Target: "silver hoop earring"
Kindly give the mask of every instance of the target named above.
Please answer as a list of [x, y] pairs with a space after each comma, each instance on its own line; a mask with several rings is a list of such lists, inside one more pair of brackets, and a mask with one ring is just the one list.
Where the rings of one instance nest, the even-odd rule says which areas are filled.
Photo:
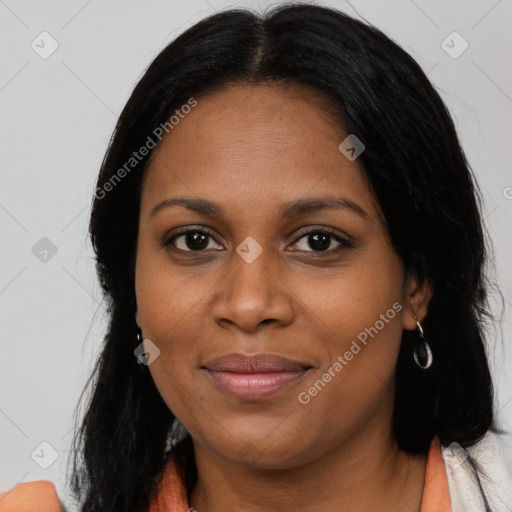
[[433, 357], [431, 349], [429, 344], [425, 339], [423, 330], [420, 323], [416, 318], [417, 327], [419, 331], [419, 335], [420, 339], [416, 344], [414, 348], [413, 354], [414, 360], [418, 367], [424, 370], [430, 368], [433, 362]]
[[[142, 332], [138, 326], [136, 335], [137, 341], [137, 346], [138, 348], [142, 342], [143, 344], [143, 339]], [[137, 356], [137, 364], [143, 373], [145, 370], [146, 365], [142, 363], [140, 359]]]

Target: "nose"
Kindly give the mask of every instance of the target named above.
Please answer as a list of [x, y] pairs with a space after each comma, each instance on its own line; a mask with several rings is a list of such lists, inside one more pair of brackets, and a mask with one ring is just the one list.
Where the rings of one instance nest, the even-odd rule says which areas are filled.
[[234, 252], [233, 257], [232, 266], [217, 285], [214, 296], [213, 313], [215, 321], [223, 327], [235, 326], [246, 332], [252, 332], [258, 329], [260, 325], [273, 324], [277, 327], [290, 324], [294, 319], [293, 295], [286, 283], [284, 273], [279, 271], [278, 263], [274, 261], [269, 251], [264, 249], [260, 256], [250, 263]]

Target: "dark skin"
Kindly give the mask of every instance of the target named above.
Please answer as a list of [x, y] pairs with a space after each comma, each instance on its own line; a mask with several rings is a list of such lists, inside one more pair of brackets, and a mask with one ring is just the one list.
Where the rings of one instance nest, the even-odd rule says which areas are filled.
[[[150, 339], [162, 352], [148, 368], [165, 402], [193, 437], [198, 479], [188, 504], [199, 512], [256, 511], [360, 512], [364, 511], [419, 512], [426, 470], [426, 455], [410, 456], [399, 449], [391, 431], [394, 397], [394, 373], [403, 329], [412, 330], [425, 318], [432, 293], [430, 284], [407, 274], [390, 243], [375, 200], [365, 182], [357, 160], [349, 161], [337, 148], [347, 135], [326, 100], [306, 88], [269, 85], [235, 85], [197, 99], [199, 104], [163, 139], [153, 154], [142, 192], [136, 270], [137, 321], [145, 339]], [[245, 401], [227, 395], [212, 385], [200, 366], [208, 359], [232, 352], [269, 352], [309, 363], [313, 368], [302, 382], [263, 400]], [[306, 406], [297, 399], [299, 393], [310, 388], [365, 329], [376, 322], [396, 302], [403, 307]], [[358, 205], [364, 214], [342, 207], [302, 213], [284, 219], [278, 214], [282, 204], [307, 198], [342, 197]], [[177, 205], [149, 214], [161, 200], [180, 196], [208, 199], [222, 207], [223, 215], [203, 214]], [[163, 243], [184, 228], [207, 233], [205, 249], [193, 250], [184, 234], [165, 247]], [[250, 235], [262, 249], [262, 253], [249, 264], [235, 250]], [[333, 231], [327, 251], [319, 251], [307, 235], [326, 228]], [[351, 241], [352, 246], [344, 246], [336, 237]]]

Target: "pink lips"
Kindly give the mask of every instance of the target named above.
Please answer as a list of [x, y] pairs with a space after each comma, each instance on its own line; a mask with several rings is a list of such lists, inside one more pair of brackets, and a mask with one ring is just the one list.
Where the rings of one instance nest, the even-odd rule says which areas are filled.
[[248, 355], [232, 353], [207, 362], [203, 367], [220, 389], [229, 394], [244, 400], [254, 400], [264, 398], [293, 385], [304, 377], [311, 367], [305, 363], [297, 362], [277, 355], [267, 354]]

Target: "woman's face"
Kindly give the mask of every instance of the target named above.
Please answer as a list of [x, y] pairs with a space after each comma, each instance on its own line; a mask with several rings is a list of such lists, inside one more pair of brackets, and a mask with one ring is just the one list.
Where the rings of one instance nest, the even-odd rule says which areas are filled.
[[[236, 85], [197, 99], [198, 104], [179, 120], [154, 151], [142, 192], [136, 272], [137, 321], [144, 335], [161, 351], [148, 368], [166, 404], [191, 434], [196, 448], [229, 460], [269, 468], [286, 468], [313, 460], [347, 440], [389, 434], [394, 396], [394, 372], [403, 328], [415, 329], [414, 312], [421, 321], [426, 314], [425, 290], [411, 277], [404, 281], [404, 268], [390, 244], [358, 164], [337, 148], [348, 135], [328, 113], [326, 101], [303, 88], [260, 85]], [[273, 354], [301, 363], [299, 369], [269, 373], [260, 370], [251, 376], [229, 366], [213, 372], [209, 360], [232, 353], [247, 355]], [[185, 197], [195, 203], [168, 204], [151, 213], [161, 201]], [[154, 350], [146, 340], [146, 351]]]

